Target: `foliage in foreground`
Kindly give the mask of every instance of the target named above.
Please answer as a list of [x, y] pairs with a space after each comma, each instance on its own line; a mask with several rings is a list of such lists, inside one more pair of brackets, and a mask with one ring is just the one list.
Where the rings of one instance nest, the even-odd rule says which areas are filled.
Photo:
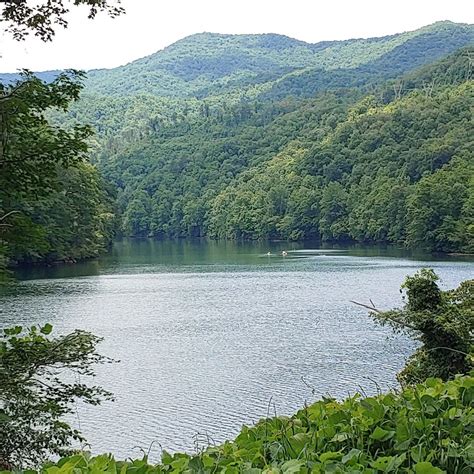
[[77, 0], [67, 3], [63, 0], [47, 1], [14, 0], [10, 1], [2, 1], [7, 4], [0, 11], [0, 21], [7, 23], [7, 32], [11, 34], [15, 40], [22, 40], [30, 34], [33, 34], [44, 41], [51, 41], [55, 33], [55, 26], [60, 26], [66, 28], [68, 24], [67, 15], [71, 4], [75, 6], [84, 5], [89, 8], [88, 18], [94, 18], [98, 12], [106, 11], [112, 18], [119, 15], [125, 11], [120, 5], [120, 0], [114, 2], [110, 2], [106, 0]]
[[50, 337], [52, 326], [47, 324], [41, 328], [33, 327], [26, 331], [20, 326], [3, 330], [0, 336], [0, 469], [21, 466], [35, 466], [54, 455], [64, 456], [72, 453], [70, 447], [72, 442], [84, 441], [81, 433], [63, 420], [65, 416], [74, 412], [75, 407], [74, 403], [78, 400], [94, 405], [100, 404], [102, 400], [111, 398], [111, 394], [99, 387], [88, 385], [80, 381], [78, 377], [93, 375], [92, 366], [97, 363], [102, 363], [108, 360], [97, 353], [95, 349], [100, 338], [84, 331], [77, 330], [69, 334], [57, 337]]
[[432, 269], [422, 269], [414, 275], [407, 277], [402, 287], [406, 292], [407, 302], [403, 309], [384, 312], [375, 312], [371, 314], [379, 323], [389, 325], [396, 331], [406, 331], [417, 338], [423, 344], [409, 358], [405, 367], [398, 375], [399, 382], [403, 385], [419, 383], [430, 377], [438, 377], [444, 380], [452, 378], [457, 374], [465, 374], [474, 369], [474, 280], [468, 280], [461, 283], [457, 289], [442, 291], [436, 282], [440, 279]]
[[87, 161], [92, 131], [89, 126], [76, 124], [68, 128], [52, 124], [47, 115], [53, 110], [65, 111], [79, 96], [84, 75], [76, 71], [66, 71], [48, 83], [27, 72], [21, 73], [18, 79], [8, 84], [0, 84], [0, 133], [3, 138], [0, 148], [0, 260], [11, 264], [62, 260], [66, 261], [96, 256], [106, 249], [113, 235], [114, 219], [112, 197], [95, 167]]
[[291, 417], [277, 417], [260, 421], [254, 428], [244, 427], [235, 440], [216, 447], [210, 447], [196, 455], [163, 453], [161, 464], [154, 466], [147, 464], [147, 459], [124, 462], [115, 461], [109, 454], [91, 458], [84, 453], [60, 460], [57, 464], [47, 464], [39, 471], [46, 474], [91, 473], [138, 473], [142, 474], [167, 472], [174, 473], [190, 472], [213, 473], [217, 472], [236, 473], [309, 473], [373, 473], [390, 472], [424, 474], [453, 473], [470, 473], [474, 467], [474, 443], [472, 434], [474, 430], [474, 376], [464, 376], [445, 383], [438, 379], [428, 379], [425, 383], [398, 393], [391, 393], [365, 398], [355, 395], [341, 402], [326, 398], [303, 409]]

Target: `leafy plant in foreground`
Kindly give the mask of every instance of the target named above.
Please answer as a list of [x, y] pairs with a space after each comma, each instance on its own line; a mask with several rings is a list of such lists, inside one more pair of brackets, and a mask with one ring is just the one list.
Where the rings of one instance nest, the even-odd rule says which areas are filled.
[[321, 473], [363, 473], [367, 474], [390, 473], [439, 474], [445, 473], [469, 474], [474, 467], [474, 446], [472, 436], [474, 428], [474, 377], [464, 376], [448, 382], [430, 378], [423, 384], [405, 389], [400, 393], [391, 393], [365, 398], [355, 395], [341, 402], [326, 398], [302, 409], [291, 417], [278, 417], [262, 420], [254, 427], [244, 427], [236, 439], [215, 447], [210, 447], [195, 455], [181, 453], [169, 454], [164, 451], [160, 465], [149, 465], [147, 459], [117, 462], [110, 454], [93, 457], [83, 453], [62, 459], [56, 464], [47, 464], [38, 471], [44, 474], [100, 473], [119, 474], [192, 473]]
[[41, 328], [32, 327], [26, 331], [20, 326], [4, 330], [0, 337], [0, 468], [35, 466], [55, 455], [63, 456], [71, 453], [71, 442], [83, 441], [81, 434], [64, 421], [65, 415], [72, 413], [74, 408], [73, 403], [77, 400], [94, 405], [100, 404], [103, 400], [111, 399], [111, 393], [97, 386], [91, 386], [80, 382], [79, 376], [94, 376], [92, 365], [110, 361], [96, 352], [96, 345], [101, 339], [87, 332], [77, 330], [69, 334], [53, 338], [49, 336], [53, 327], [47, 324]]

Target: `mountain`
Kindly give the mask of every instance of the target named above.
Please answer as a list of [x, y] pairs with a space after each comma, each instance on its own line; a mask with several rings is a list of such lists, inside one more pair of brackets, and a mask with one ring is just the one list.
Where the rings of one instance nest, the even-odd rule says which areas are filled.
[[435, 63], [373, 88], [370, 96], [362, 89], [345, 88], [320, 92], [313, 99], [244, 101], [225, 110], [203, 110], [201, 116], [160, 125], [142, 139], [130, 142], [116, 150], [103, 148], [100, 161], [104, 173], [119, 189], [118, 202], [123, 211], [123, 230], [127, 235], [168, 237], [205, 235], [222, 238], [283, 238], [298, 239], [319, 238], [332, 241], [394, 242], [441, 251], [471, 250], [474, 245], [472, 223], [474, 195], [470, 177], [474, 175], [471, 109], [473, 88], [471, 61], [474, 48], [465, 48]]
[[[92, 159], [113, 189], [123, 235], [162, 237], [208, 236], [217, 238], [286, 239], [317, 239], [336, 241], [388, 242], [446, 252], [474, 251], [474, 171], [472, 110], [474, 25], [441, 22], [410, 32], [379, 38], [325, 42], [310, 44], [279, 35], [223, 35], [206, 33], [190, 36], [152, 55], [119, 68], [90, 71], [80, 100], [66, 114], [52, 111], [48, 118], [66, 127], [78, 122], [92, 124], [97, 133], [92, 145]], [[53, 220], [41, 232], [52, 237], [58, 224]], [[56, 209], [59, 198], [42, 203], [42, 209]], [[41, 255], [41, 249], [29, 248], [29, 254]], [[34, 224], [43, 225], [40, 216], [32, 217]], [[51, 71], [44, 76], [47, 81], [57, 72]]]
[[154, 54], [115, 69], [90, 71], [86, 87], [88, 92], [103, 95], [126, 95], [144, 93], [169, 97], [206, 97], [215, 93], [274, 81], [297, 71], [330, 71], [342, 69], [351, 70], [355, 73], [376, 73], [397, 75], [433, 61], [459, 48], [474, 42], [474, 26], [447, 22], [440, 22], [414, 31], [377, 38], [323, 42], [312, 44], [275, 34], [249, 35], [229, 35], [206, 33], [189, 36]]
[[[474, 26], [443, 21], [412, 31], [383, 37], [337, 41], [325, 41], [313, 44], [276, 34], [232, 35], [209, 33], [202, 33], [189, 36], [151, 55], [116, 68], [89, 71], [84, 94], [96, 96], [116, 97], [144, 95], [174, 99], [193, 98], [201, 99], [237, 91], [241, 94], [245, 91], [253, 96], [263, 93], [280, 97], [286, 93], [307, 96], [312, 96], [319, 88], [356, 86], [378, 78], [395, 77], [434, 61], [474, 42]], [[51, 81], [60, 71], [37, 72], [40, 79]], [[17, 74], [0, 73], [0, 80], [7, 82], [17, 78]]]
[[[53, 81], [58, 75], [62, 71], [58, 70], [52, 70], [48, 71], [36, 72], [35, 75], [40, 79], [44, 81], [49, 83]], [[16, 80], [20, 80], [20, 75], [16, 73], [0, 73], [0, 82], [5, 83], [10, 83]]]
[[[81, 100], [72, 108], [68, 117], [56, 117], [58, 121], [91, 123], [95, 128], [101, 145], [105, 142], [115, 148], [124, 142], [141, 140], [160, 127], [183, 121], [199, 119], [203, 112], [221, 114], [228, 108], [247, 102], [280, 102], [290, 97], [301, 99], [310, 98], [323, 91], [350, 87], [368, 91], [372, 87], [428, 64], [474, 42], [474, 25], [445, 22], [436, 23], [414, 31], [378, 38], [329, 41], [312, 44], [275, 34], [249, 35], [229, 35], [206, 33], [189, 36], [154, 54], [117, 68], [89, 71]], [[49, 81], [58, 71], [49, 71], [38, 75]], [[0, 74], [0, 79], [11, 80], [15, 75]]]
[[57, 118], [62, 121], [91, 123], [98, 133], [99, 148], [105, 143], [114, 150], [128, 142], [136, 143], [161, 128], [180, 122], [199, 121], [203, 114], [227, 114], [227, 109], [248, 103], [281, 102], [291, 97], [298, 100], [313, 97], [320, 92], [340, 88], [356, 88], [367, 91], [377, 85], [428, 64], [462, 47], [474, 43], [474, 25], [440, 22], [414, 31], [379, 38], [326, 42], [311, 44], [274, 34], [256, 35], [225, 35], [206, 33], [190, 36], [152, 55], [115, 69], [90, 71], [81, 100], [72, 108], [69, 116]]

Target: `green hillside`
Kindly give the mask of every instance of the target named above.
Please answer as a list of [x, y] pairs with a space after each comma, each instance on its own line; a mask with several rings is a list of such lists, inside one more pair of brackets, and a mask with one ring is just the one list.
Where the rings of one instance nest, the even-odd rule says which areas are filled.
[[473, 250], [472, 212], [472, 184], [468, 178], [473, 175], [471, 107], [474, 83], [469, 78], [469, 59], [473, 49], [464, 48], [451, 56], [391, 82], [374, 85], [370, 96], [364, 88], [339, 88], [317, 94], [313, 99], [245, 100], [228, 107], [214, 103], [191, 117], [178, 119], [173, 123], [156, 122], [154, 130], [133, 143], [123, 144], [117, 149], [103, 147], [99, 158], [103, 171], [119, 188], [119, 205], [123, 212], [123, 231], [128, 235], [169, 237], [206, 235], [223, 238], [283, 238], [298, 239], [319, 238], [332, 241], [394, 242], [441, 251]]
[[324, 71], [339, 69], [357, 69], [354, 73], [365, 72], [387, 75], [391, 73], [399, 74], [433, 61], [474, 41], [474, 30], [472, 26], [447, 22], [440, 22], [415, 31], [380, 38], [358, 39], [310, 44], [277, 34], [249, 35], [228, 35], [209, 33], [196, 34], [179, 41], [159, 52], [116, 69], [91, 71], [86, 86], [87, 93], [111, 96], [148, 93], [156, 96], [177, 97], [208, 97], [220, 92], [256, 84], [262, 84], [280, 79], [288, 73], [314, 68]]
[[474, 42], [474, 27], [470, 25], [441, 22], [414, 31], [380, 38], [359, 39], [311, 44], [274, 34], [256, 35], [225, 35], [206, 33], [190, 36], [152, 55], [115, 69], [90, 71], [80, 102], [72, 108], [70, 119], [93, 124], [100, 138], [105, 136], [114, 143], [136, 140], [155, 133], [157, 125], [161, 127], [184, 121], [192, 121], [202, 115], [203, 110], [219, 113], [242, 102], [253, 101], [281, 101], [290, 96], [298, 98], [310, 98], [322, 91], [348, 87], [369, 88], [386, 80], [412, 71]]
[[213, 234], [221, 237], [280, 238], [302, 238], [321, 237], [325, 240], [343, 240], [399, 242], [441, 251], [458, 250], [472, 245], [472, 231], [468, 232], [473, 210], [467, 199], [472, 193], [472, 178], [474, 170], [470, 99], [473, 91], [472, 82], [439, 91], [428, 97], [418, 90], [388, 105], [378, 104], [371, 97], [363, 100], [350, 110], [346, 119], [342, 121], [320, 141], [300, 140], [288, 146], [269, 162], [247, 171], [234, 183], [221, 192], [212, 203], [210, 221]]
[[[88, 138], [92, 159], [110, 185], [104, 193], [104, 183], [85, 166], [80, 177], [74, 171], [58, 174], [57, 192], [23, 202], [11, 201], [7, 209], [19, 209], [23, 217], [9, 230], [8, 253], [15, 262], [88, 257], [97, 254], [106, 244], [118, 213], [120, 232], [128, 236], [311, 239], [335, 241], [393, 242], [440, 251], [473, 251], [473, 203], [472, 110], [472, 65], [474, 26], [442, 22], [411, 32], [385, 37], [309, 44], [279, 35], [223, 35], [206, 33], [190, 36], [159, 52], [119, 68], [90, 72], [80, 99], [65, 113], [59, 108], [44, 111], [59, 130], [73, 130], [77, 124], [91, 124], [97, 134]], [[82, 223], [80, 239], [71, 227], [57, 242], [57, 230], [64, 222]], [[71, 203], [61, 198], [65, 185], [70, 187]], [[24, 241], [15, 237], [27, 233], [35, 237]], [[45, 81], [52, 81], [55, 71], [44, 74]], [[79, 190], [90, 187], [86, 197]], [[1, 75], [8, 82], [15, 77]], [[77, 219], [84, 212], [88, 219]]]

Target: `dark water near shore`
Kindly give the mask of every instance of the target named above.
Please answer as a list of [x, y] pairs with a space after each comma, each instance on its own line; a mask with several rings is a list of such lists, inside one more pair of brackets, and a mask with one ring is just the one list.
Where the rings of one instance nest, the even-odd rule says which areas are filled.
[[[455, 287], [461, 281], [474, 276], [473, 258], [437, 258], [419, 253], [410, 254], [400, 250], [358, 247], [317, 249], [310, 244], [210, 242], [187, 241], [165, 242], [142, 240], [117, 243], [109, 255], [99, 260], [79, 264], [18, 270], [20, 281], [0, 291], [0, 321], [3, 326], [51, 322], [59, 333], [81, 327], [105, 338], [99, 351], [122, 362], [97, 368], [97, 382], [116, 394], [116, 402], [92, 408], [79, 405], [72, 421], [84, 431], [93, 452], [113, 451], [120, 458], [139, 454], [137, 446], [147, 450], [153, 441], [152, 458], [159, 455], [158, 443], [168, 450], [190, 450], [211, 440], [218, 442], [235, 435], [243, 423], [253, 423], [268, 413], [288, 414], [326, 393], [339, 397], [362, 388], [368, 393], [396, 385], [395, 375], [415, 346], [404, 336], [393, 336], [388, 329], [376, 326], [363, 309], [351, 304], [350, 299], [368, 303], [370, 297], [380, 309], [401, 305], [400, 286], [405, 276], [425, 266], [434, 268], [441, 277], [443, 288]], [[285, 258], [280, 255], [283, 249], [289, 253]]]

